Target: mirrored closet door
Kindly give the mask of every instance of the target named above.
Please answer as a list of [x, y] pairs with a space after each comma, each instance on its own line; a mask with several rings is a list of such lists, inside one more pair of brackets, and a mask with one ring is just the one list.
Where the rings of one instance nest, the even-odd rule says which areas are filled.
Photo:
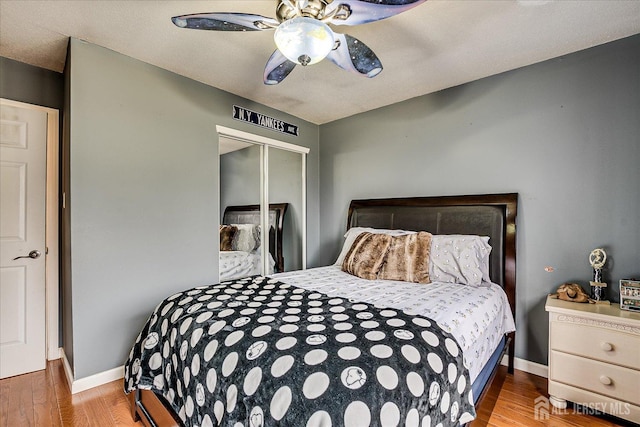
[[[283, 219], [282, 248], [275, 248], [282, 253], [284, 262], [283, 271], [290, 271], [303, 269], [303, 255], [302, 251], [304, 206], [303, 193], [303, 154], [268, 146], [268, 195], [270, 202], [286, 203], [286, 213]], [[275, 244], [279, 242], [270, 242], [270, 245]], [[270, 246], [270, 252], [274, 249]]]
[[221, 281], [259, 274], [263, 275], [306, 268], [306, 160], [307, 148], [231, 129], [218, 126], [219, 141], [220, 201], [220, 246], [219, 269]]

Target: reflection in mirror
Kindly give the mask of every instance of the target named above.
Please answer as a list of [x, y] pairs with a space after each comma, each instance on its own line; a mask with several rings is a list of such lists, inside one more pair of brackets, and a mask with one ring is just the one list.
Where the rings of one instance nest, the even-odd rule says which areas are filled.
[[[260, 204], [261, 194], [261, 154], [263, 146], [221, 137], [219, 138], [220, 210], [221, 208], [219, 275], [220, 281], [224, 281], [253, 275], [264, 274], [261, 252]], [[254, 211], [240, 212], [224, 212], [228, 206], [246, 206], [255, 205]]]
[[[284, 203], [288, 205], [282, 228], [282, 256], [284, 260], [283, 271], [290, 271], [303, 269], [302, 256], [302, 226], [303, 204], [302, 199], [303, 195], [302, 184], [302, 154], [280, 149], [268, 147], [268, 170], [269, 180], [268, 194], [270, 202]], [[270, 242], [270, 251], [273, 252], [273, 246], [274, 242]]]
[[269, 245], [265, 250], [268, 250], [267, 257], [267, 264], [264, 270], [270, 273], [284, 271], [283, 249], [283, 226], [286, 215], [288, 204], [270, 204], [269, 208], [267, 221], [268, 227], [262, 227], [260, 205], [250, 205], [228, 206], [224, 209], [223, 222], [227, 224], [233, 224], [232, 226], [239, 230], [248, 225], [257, 225], [257, 230], [267, 229]]

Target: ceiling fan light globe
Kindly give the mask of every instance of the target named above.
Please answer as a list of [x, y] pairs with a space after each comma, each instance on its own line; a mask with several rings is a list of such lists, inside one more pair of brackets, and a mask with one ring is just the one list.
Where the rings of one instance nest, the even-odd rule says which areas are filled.
[[172, 20], [175, 25], [181, 28], [186, 28], [188, 24], [187, 20], [183, 18], [179, 17], [176, 17], [172, 18]]
[[279, 50], [285, 57], [291, 61], [304, 66], [314, 64], [322, 60], [330, 53], [334, 46], [334, 34], [327, 24], [313, 18], [305, 17], [298, 17], [282, 22], [277, 28], [274, 35], [274, 40]]
[[372, 78], [378, 75], [382, 70], [382, 68], [381, 67], [377, 67], [366, 73], [366, 75], [367, 77]]

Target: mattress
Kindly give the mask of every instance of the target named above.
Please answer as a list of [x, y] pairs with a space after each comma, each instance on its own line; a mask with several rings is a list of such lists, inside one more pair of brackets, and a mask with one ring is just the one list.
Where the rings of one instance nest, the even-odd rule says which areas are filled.
[[411, 315], [419, 315], [435, 320], [443, 330], [453, 335], [462, 349], [464, 365], [469, 370], [470, 380], [474, 381], [497, 347], [504, 334], [515, 331], [515, 324], [506, 295], [499, 285], [491, 283], [484, 283], [480, 286], [473, 286], [436, 282], [426, 285], [404, 282], [362, 279], [341, 271], [340, 266], [329, 266], [270, 275], [278, 280], [304, 289], [316, 291], [332, 297], [340, 297], [355, 301], [368, 303], [378, 307], [397, 309]]
[[[253, 252], [235, 251], [221, 251], [219, 259], [219, 277], [220, 281], [226, 281], [249, 276], [262, 274], [262, 265], [260, 252], [259, 248]], [[273, 273], [275, 262], [269, 253], [269, 270], [267, 274]]]

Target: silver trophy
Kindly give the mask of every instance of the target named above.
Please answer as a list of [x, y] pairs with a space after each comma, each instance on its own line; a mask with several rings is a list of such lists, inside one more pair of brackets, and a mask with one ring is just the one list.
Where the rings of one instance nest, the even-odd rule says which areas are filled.
[[606, 262], [607, 256], [605, 251], [601, 248], [596, 248], [589, 254], [589, 262], [594, 271], [593, 281], [590, 282], [591, 288], [591, 298], [596, 302], [605, 302], [605, 295], [604, 288], [608, 285], [602, 282], [602, 270]]

